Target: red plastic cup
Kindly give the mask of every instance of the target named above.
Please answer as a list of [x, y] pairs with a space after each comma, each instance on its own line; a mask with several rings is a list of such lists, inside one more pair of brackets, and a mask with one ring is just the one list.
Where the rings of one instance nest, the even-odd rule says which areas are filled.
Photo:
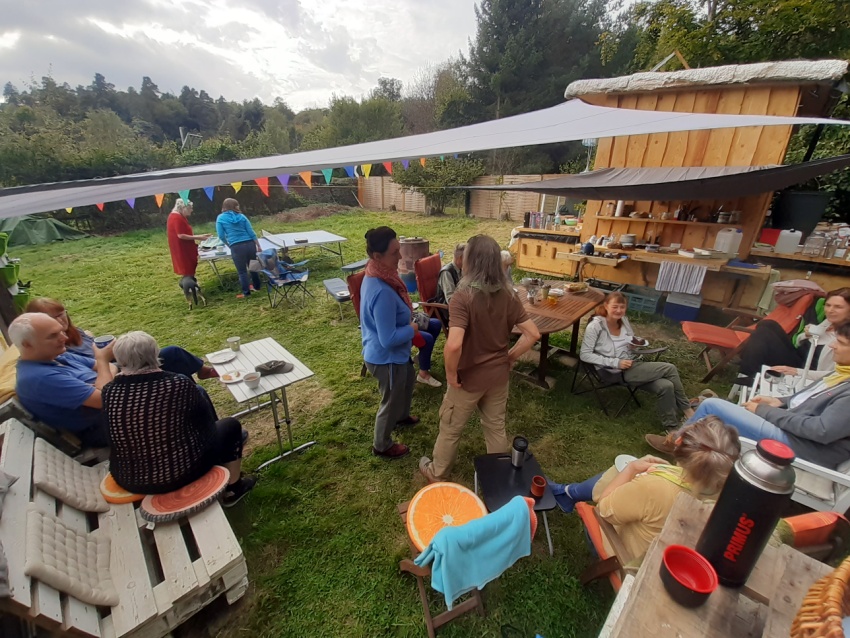
[[546, 486], [546, 480], [543, 476], [535, 475], [532, 479], [530, 490], [532, 495], [536, 498], [540, 498], [544, 495]]

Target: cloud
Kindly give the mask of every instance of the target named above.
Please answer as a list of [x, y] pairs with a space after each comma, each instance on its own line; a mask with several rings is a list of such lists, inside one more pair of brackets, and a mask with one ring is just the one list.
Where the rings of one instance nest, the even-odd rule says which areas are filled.
[[74, 86], [90, 84], [96, 72], [102, 74], [119, 89], [140, 85], [142, 76], [149, 76], [162, 90], [177, 93], [186, 85], [234, 100], [259, 98], [268, 103], [280, 97], [295, 109], [326, 105], [332, 94], [365, 96], [383, 75], [410, 81], [421, 66], [441, 61], [466, 49], [467, 38], [475, 35], [474, 0], [373, 0], [367, 6], [345, 0], [325, 0], [321, 3], [296, 0], [138, 0], [127, 3], [86, 0], [74, 2], [47, 0], [40, 2], [19, 2], [13, 11], [5, 12], [0, 42], [0, 84], [10, 80], [20, 88], [45, 75]]

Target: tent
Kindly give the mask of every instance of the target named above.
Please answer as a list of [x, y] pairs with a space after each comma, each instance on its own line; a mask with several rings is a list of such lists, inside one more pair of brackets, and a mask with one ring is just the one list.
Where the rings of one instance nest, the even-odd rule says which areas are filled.
[[50, 217], [38, 217], [28, 215], [20, 217], [0, 219], [0, 232], [6, 232], [9, 236], [8, 246], [36, 245], [49, 243], [60, 240], [75, 240], [86, 236], [86, 234]]
[[663, 201], [717, 199], [720, 192], [724, 198], [738, 198], [780, 190], [828, 173], [850, 167], [850, 154], [793, 165], [779, 166], [733, 166], [713, 167], [605, 168], [586, 173], [566, 175], [554, 178], [514, 184], [459, 187], [459, 189], [499, 191], [521, 191], [592, 200], [654, 200]]
[[391, 161], [397, 161], [577, 140], [642, 134], [756, 126], [819, 124], [850, 125], [850, 122], [821, 118], [710, 114], [646, 111], [595, 106], [575, 99], [547, 109], [454, 129], [334, 148], [203, 165], [191, 166], [116, 177], [59, 183], [32, 185], [0, 189], [0, 218], [31, 213], [174, 192], [279, 175], [294, 175], [305, 171]]

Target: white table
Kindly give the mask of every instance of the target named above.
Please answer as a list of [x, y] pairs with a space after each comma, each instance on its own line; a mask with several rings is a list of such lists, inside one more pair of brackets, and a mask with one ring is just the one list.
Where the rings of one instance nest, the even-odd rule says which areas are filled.
[[[342, 243], [348, 241], [347, 238], [322, 230], [272, 234], [262, 230], [262, 237], [274, 244], [279, 248], [292, 249], [305, 249], [309, 247], [317, 247], [339, 257], [341, 266], [344, 264], [342, 249]], [[331, 246], [336, 243], [336, 250]]]
[[[225, 385], [237, 402], [242, 403], [256, 399], [268, 394], [270, 401], [243, 411], [233, 416], [239, 416], [256, 410], [271, 403], [279, 450], [278, 456], [260, 465], [259, 469], [278, 461], [290, 454], [314, 445], [316, 441], [305, 443], [296, 448], [292, 439], [290, 414], [285, 387], [311, 377], [315, 374], [271, 337], [242, 344], [235, 359], [223, 364], [211, 364], [220, 375], [236, 370], [244, 372], [253, 371], [256, 365], [274, 360], [289, 361], [294, 367], [290, 372], [283, 374], [274, 374], [261, 377], [259, 386], [254, 389], [248, 388], [244, 382], [232, 383]], [[276, 405], [278, 401], [282, 402], [290, 447], [290, 451], [284, 452], [281, 435], [281, 427]]]
[[[225, 252], [221, 253], [217, 253], [215, 249], [207, 250], [199, 250], [199, 260], [205, 262], [209, 263], [213, 271], [218, 278], [221, 286], [224, 287], [224, 283], [220, 273], [217, 267], [216, 262], [220, 260], [231, 260], [231, 252], [229, 246], [223, 246]], [[276, 249], [280, 246], [260, 236], [259, 241], [262, 250], [271, 249]]]

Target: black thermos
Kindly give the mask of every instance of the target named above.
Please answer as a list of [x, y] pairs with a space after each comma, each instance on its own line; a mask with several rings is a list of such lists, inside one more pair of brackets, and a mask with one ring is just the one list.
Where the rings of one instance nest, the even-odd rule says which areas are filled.
[[736, 462], [722, 490], [696, 547], [696, 551], [703, 555], [715, 569], [721, 584], [730, 587], [740, 587], [746, 582], [794, 491], [795, 472], [791, 464], [795, 454], [786, 444], [766, 438], [757, 444], [757, 448], [744, 453]]

